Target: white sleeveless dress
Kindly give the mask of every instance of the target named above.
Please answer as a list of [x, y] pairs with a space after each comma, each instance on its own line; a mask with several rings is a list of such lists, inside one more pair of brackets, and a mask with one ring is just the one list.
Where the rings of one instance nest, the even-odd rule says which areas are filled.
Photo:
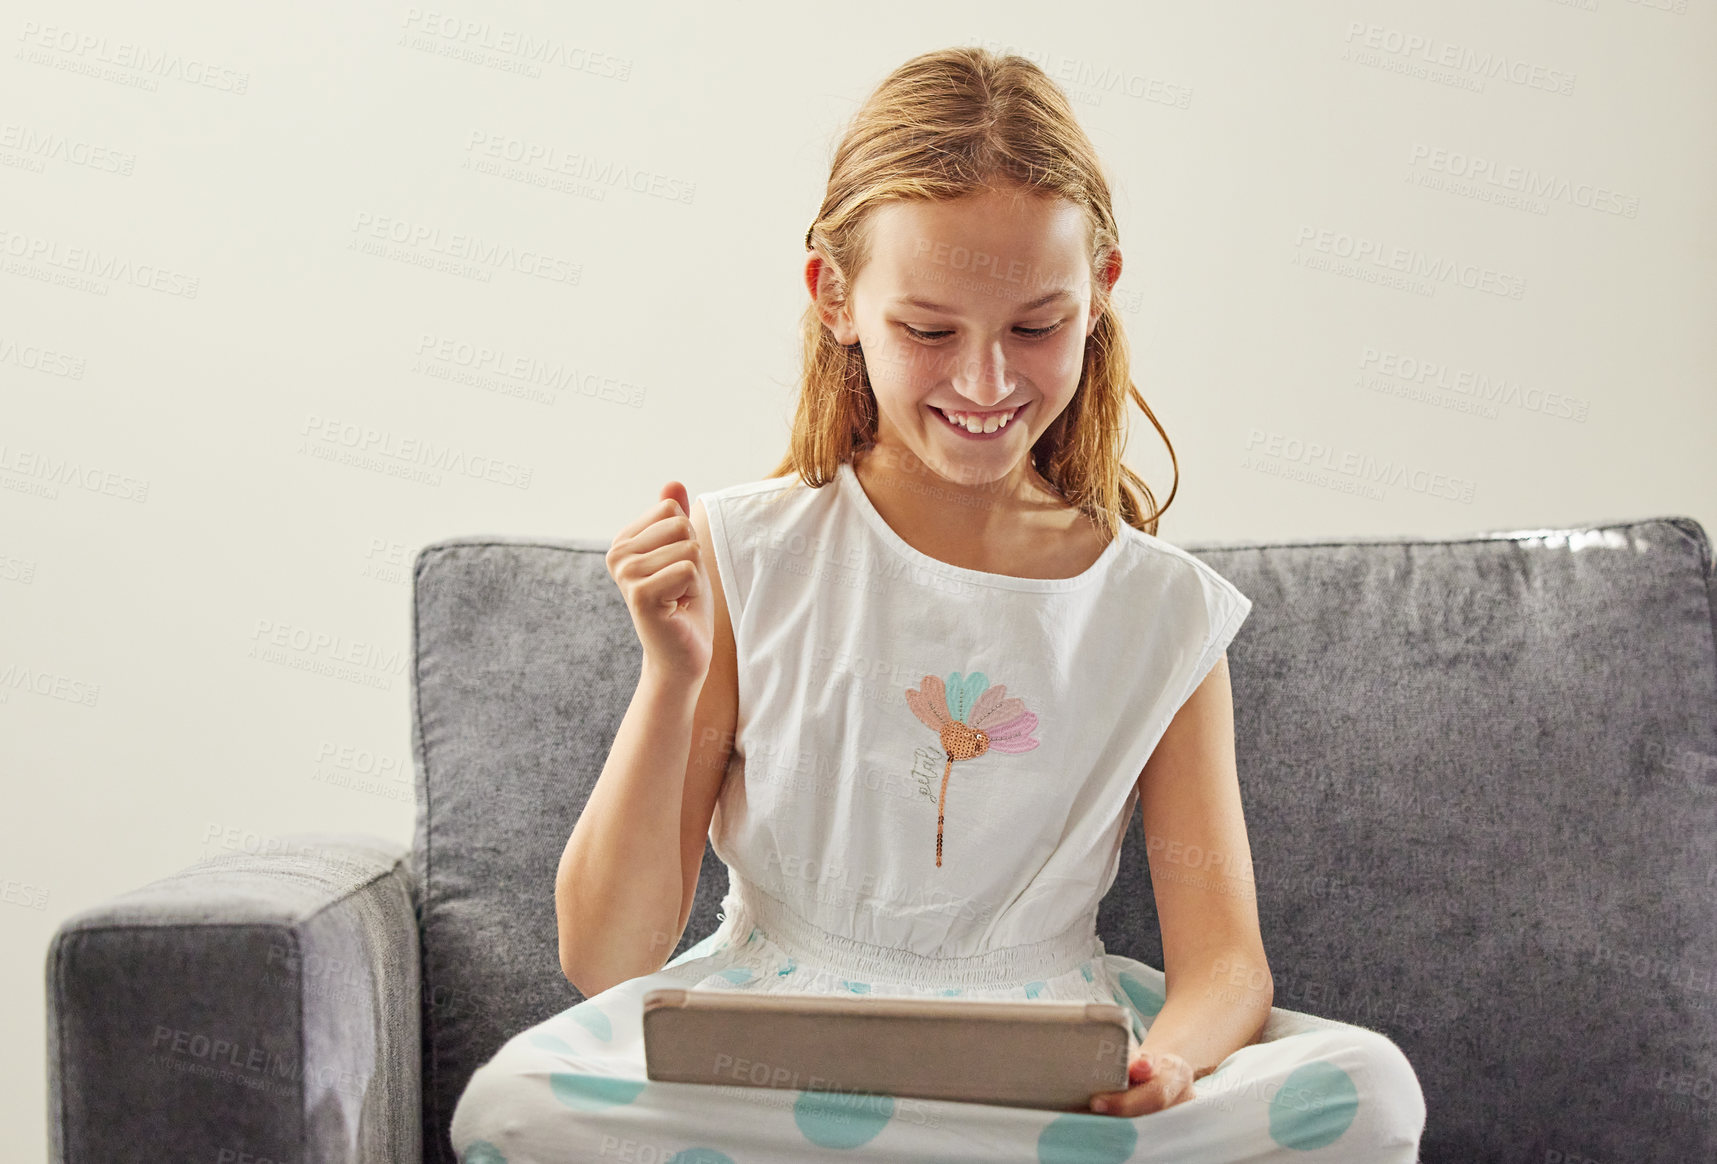
[[750, 991], [1115, 1002], [1129, 1014], [1134, 1049], [1167, 997], [1161, 970], [1106, 950], [1096, 931], [1097, 906], [1116, 877], [1124, 830], [1136, 817], [1138, 775], [1176, 712], [1219, 659], [1252, 608], [1241, 591], [1192, 555], [1125, 524], [1091, 567], [1071, 579], [1025, 579], [955, 567], [915, 550], [882, 519], [848, 463], [817, 489], [789, 476], [702, 493], [738, 655], [738, 711], [733, 752], [709, 833], [730, 880], [717, 929], [656, 972], [618, 984], [513, 1037], [471, 1079], [450, 1125], [463, 1164], [544, 1164], [586, 1160], [727, 1164], [787, 1164], [813, 1160], [1222, 1161], [1415, 1161], [1426, 1112], [1418, 1081], [1403, 1053], [1381, 1032], [1275, 1007], [1260, 1043], [1241, 1048], [1194, 1086], [1197, 1098], [1147, 1116], [1125, 1117], [917, 1099], [647, 1081], [640, 1021], [641, 996], [658, 985]]

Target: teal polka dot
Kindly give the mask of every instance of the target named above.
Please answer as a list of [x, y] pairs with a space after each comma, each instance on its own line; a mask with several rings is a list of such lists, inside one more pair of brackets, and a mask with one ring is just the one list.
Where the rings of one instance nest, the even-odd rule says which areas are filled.
[[1316, 1149], [1331, 1144], [1345, 1132], [1355, 1119], [1358, 1103], [1357, 1090], [1350, 1076], [1342, 1069], [1323, 1060], [1301, 1065], [1289, 1074], [1271, 1100], [1269, 1107], [1269, 1124], [1271, 1137], [1284, 1147], [1299, 1149]]
[[527, 1037], [527, 1041], [537, 1047], [562, 1054], [571, 1055], [573, 1050], [564, 1040], [549, 1032], [540, 1030], [533, 1030]]
[[745, 967], [733, 967], [719, 972], [717, 976], [731, 983], [739, 984], [751, 981], [755, 976], [753, 971]]
[[1094, 972], [1089, 962], [1080, 966], [1081, 973], [1086, 982], [1090, 982], [1094, 981]]
[[731, 1157], [715, 1149], [706, 1147], [694, 1147], [676, 1153], [666, 1161], [666, 1164], [736, 1164]]
[[851, 1149], [867, 1143], [883, 1130], [893, 1115], [895, 1101], [891, 1096], [856, 1093], [802, 1091], [795, 1105], [794, 1118], [801, 1133], [812, 1143], [824, 1148]]
[[844, 988], [853, 993], [869, 993], [871, 989], [871, 984], [862, 982], [855, 982], [842, 979], [841, 984]]
[[1046, 988], [1046, 983], [1042, 981], [1033, 981], [1025, 985], [1026, 998], [1036, 998]]
[[476, 1140], [471, 1143], [460, 1158], [461, 1164], [507, 1164], [505, 1156], [490, 1142], [483, 1140]]
[[608, 1016], [601, 1010], [588, 1004], [581, 1004], [567, 1012], [571, 1020], [582, 1027], [595, 1037], [605, 1042], [612, 1040], [612, 1025]]
[[553, 1097], [564, 1106], [579, 1111], [596, 1111], [633, 1102], [642, 1091], [647, 1081], [586, 1074], [556, 1072], [548, 1075]]
[[677, 966], [681, 963], [705, 956], [715, 948], [717, 933], [713, 932], [668, 962], [667, 967]]
[[790, 957], [787, 964], [776, 972], [778, 977], [783, 977], [793, 973], [796, 969], [796, 962]]
[[750, 932], [745, 943], [750, 944], [755, 941], [759, 934], [759, 929], [753, 928]]
[[941, 991], [942, 996], [957, 996], [963, 993], [963, 988], [946, 988]]
[[1142, 1039], [1144, 1030], [1138, 1014], [1132, 1002], [1125, 996], [1117, 992], [1112, 992], [1112, 997], [1117, 1004], [1122, 1007], [1129, 1020], [1133, 1037]]
[[1138, 1131], [1133, 1121], [1121, 1117], [1079, 1113], [1068, 1113], [1057, 1118], [1044, 1128], [1037, 1141], [1037, 1154], [1040, 1164], [1120, 1164], [1132, 1155], [1137, 1144]]
[[1165, 995], [1134, 971], [1122, 971], [1118, 976], [1119, 983], [1140, 1013], [1148, 1019], [1154, 1019], [1166, 1001]]

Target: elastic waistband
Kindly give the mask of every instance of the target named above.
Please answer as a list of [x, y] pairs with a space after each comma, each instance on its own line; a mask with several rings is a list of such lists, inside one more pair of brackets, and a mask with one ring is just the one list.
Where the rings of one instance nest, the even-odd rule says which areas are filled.
[[754, 927], [799, 961], [884, 981], [917, 985], [1004, 986], [1057, 976], [1105, 952], [1095, 928], [1095, 915], [1081, 919], [1050, 939], [1000, 948], [969, 956], [939, 957], [861, 941], [820, 928], [786, 904], [730, 870], [730, 888], [722, 903], [725, 919], [742, 935]]

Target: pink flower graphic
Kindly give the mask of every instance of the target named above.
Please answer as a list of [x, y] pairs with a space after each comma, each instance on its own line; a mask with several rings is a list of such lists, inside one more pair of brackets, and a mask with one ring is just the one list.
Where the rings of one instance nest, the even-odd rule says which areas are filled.
[[938, 804], [938, 821], [935, 865], [942, 866], [944, 813], [949, 775], [953, 761], [978, 757], [992, 748], [1005, 753], [1022, 753], [1037, 747], [1039, 742], [1031, 733], [1038, 723], [1036, 715], [1026, 709], [1022, 699], [1006, 697], [1005, 685], [989, 686], [987, 677], [979, 671], [966, 675], [950, 673], [946, 686], [940, 678], [927, 674], [918, 688], [905, 691], [906, 700], [914, 715], [939, 734], [941, 745], [947, 756]]

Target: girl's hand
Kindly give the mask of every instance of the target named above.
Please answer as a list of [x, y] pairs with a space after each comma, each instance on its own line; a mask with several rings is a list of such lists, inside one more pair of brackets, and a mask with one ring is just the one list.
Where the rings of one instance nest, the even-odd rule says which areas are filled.
[[1153, 1113], [1195, 1098], [1193, 1087], [1193, 1070], [1187, 1060], [1171, 1052], [1147, 1050], [1141, 1047], [1129, 1062], [1129, 1087], [1126, 1091], [1097, 1093], [1092, 1099], [1092, 1110], [1119, 1116], [1135, 1116]]
[[615, 536], [605, 558], [608, 570], [621, 591], [642, 644], [646, 669], [702, 684], [712, 661], [714, 609], [711, 587], [698, 536], [689, 516], [689, 501], [684, 484], [672, 480], [664, 486], [659, 499]]

